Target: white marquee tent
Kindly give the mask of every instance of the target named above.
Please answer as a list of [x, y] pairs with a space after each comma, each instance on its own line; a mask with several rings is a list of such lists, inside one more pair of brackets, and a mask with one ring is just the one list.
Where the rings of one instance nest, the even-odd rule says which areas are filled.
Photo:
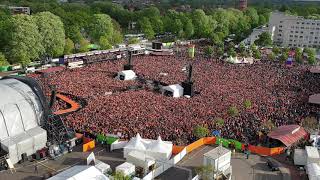
[[157, 160], [167, 160], [171, 157], [172, 151], [172, 146], [173, 148], [172, 142], [166, 141], [162, 141], [160, 137], [159, 136], [157, 140], [145, 139], [141, 138], [141, 137], [138, 133], [135, 138], [134, 136], [127, 144], [124, 148], [124, 157], [127, 158], [129, 153], [132, 151], [137, 151], [149, 156]]
[[82, 166], [78, 165], [80, 166], [75, 166], [68, 169], [48, 179], [49, 180], [109, 180], [109, 178], [107, 177], [99, 171], [96, 167], [92, 166]]

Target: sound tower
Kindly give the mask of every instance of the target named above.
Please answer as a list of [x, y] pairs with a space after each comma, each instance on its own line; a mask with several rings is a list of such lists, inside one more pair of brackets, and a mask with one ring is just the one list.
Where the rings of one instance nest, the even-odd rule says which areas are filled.
[[128, 64], [124, 65], [124, 70], [132, 70], [133, 69], [132, 62], [132, 53], [129, 49], [128, 54], [129, 56], [128, 60]]
[[189, 64], [188, 73], [188, 77], [186, 81], [182, 82], [182, 85], [184, 92], [183, 94], [192, 97], [194, 96], [194, 83], [192, 81], [192, 66], [193, 65]]

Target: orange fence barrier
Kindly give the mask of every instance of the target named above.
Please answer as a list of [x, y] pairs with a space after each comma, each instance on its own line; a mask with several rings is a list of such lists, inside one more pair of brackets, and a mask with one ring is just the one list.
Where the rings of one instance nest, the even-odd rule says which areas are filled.
[[59, 110], [55, 112], [54, 113], [54, 114], [59, 115], [68, 113], [77, 111], [80, 107], [80, 105], [76, 102], [68, 98], [68, 97], [61, 94], [57, 94], [56, 97], [64, 101], [70, 105], [71, 107], [67, 109]]
[[[216, 143], [217, 138], [215, 137], [204, 137], [206, 138], [202, 138], [192, 143], [187, 146], [178, 146], [174, 145], [173, 147], [172, 154], [177, 154], [180, 152], [186, 147], [187, 151], [187, 153], [189, 153], [203, 145], [217, 144]], [[269, 156], [276, 155], [283, 153], [284, 149], [283, 147], [269, 148], [266, 147], [249, 145], [248, 148], [251, 152], [252, 153], [258, 154], [261, 155], [265, 155]], [[244, 150], [245, 149], [243, 143], [242, 146], [242, 150]]]
[[248, 147], [251, 152], [254, 153], [262, 155], [266, 155], [269, 156], [281, 154], [284, 150], [284, 148], [280, 147], [273, 148], [269, 148], [260, 146], [255, 146], [249, 145], [249, 147]]
[[203, 138], [200, 139], [192, 143], [187, 146], [186, 147], [187, 153], [189, 153], [193, 151], [193, 150], [198, 148], [203, 145], [204, 145]]
[[93, 150], [95, 147], [95, 141], [93, 140], [88, 142], [84, 144], [83, 145], [83, 152], [85, 152]]
[[177, 154], [181, 152], [185, 147], [186, 146], [179, 146], [173, 145], [172, 154]]
[[202, 139], [204, 140], [203, 141], [205, 145], [215, 144], [216, 142], [216, 137], [206, 137]]

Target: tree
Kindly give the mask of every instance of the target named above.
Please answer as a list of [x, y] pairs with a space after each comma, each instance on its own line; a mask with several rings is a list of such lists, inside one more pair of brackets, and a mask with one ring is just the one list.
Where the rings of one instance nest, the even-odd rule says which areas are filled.
[[115, 172], [113, 176], [114, 180], [130, 180], [130, 177], [123, 174], [125, 173], [121, 172]]
[[307, 53], [308, 59], [308, 64], [313, 65], [316, 63], [316, 59], [315, 55], [316, 57], [316, 53], [315, 49], [311, 48], [305, 48], [305, 52]]
[[256, 59], [261, 59], [261, 53], [259, 49], [255, 49], [257, 50], [253, 51], [253, 57]]
[[24, 15], [16, 15], [9, 19], [7, 24], [6, 22], [7, 29], [11, 30], [6, 32], [9, 34], [5, 36], [9, 38], [8, 43], [5, 47], [6, 51], [6, 56], [10, 63], [20, 63], [24, 67], [29, 64], [33, 60], [38, 59], [45, 51], [45, 50], [41, 43], [42, 37], [40, 34], [34, 18], [32, 16]]
[[225, 121], [223, 120], [225, 119], [219, 118], [215, 118], [214, 121], [214, 123], [218, 125], [220, 127], [222, 127], [223, 126]]
[[252, 106], [252, 104], [250, 100], [246, 99], [244, 102], [244, 106], [246, 109], [250, 109]]
[[286, 51], [282, 52], [282, 53], [279, 59], [280, 61], [281, 62], [285, 62], [287, 60], [289, 56], [288, 52], [284, 52]]
[[184, 28], [185, 38], [189, 39], [190, 38], [194, 35], [194, 27], [192, 23], [192, 20], [190, 19], [188, 19], [186, 23]]
[[41, 41], [42, 39], [42, 46], [44, 47], [45, 51], [45, 55], [51, 57], [56, 57], [62, 55], [64, 51], [65, 43], [65, 33], [63, 24], [59, 17], [49, 12], [42, 12], [35, 15], [36, 22], [39, 30], [40, 35], [42, 36]]
[[89, 34], [92, 39], [96, 42], [98, 42], [99, 41], [101, 36], [105, 36], [109, 37], [112, 36], [114, 30], [112, 20], [110, 16], [105, 14], [96, 14], [92, 16], [92, 21], [89, 26]]
[[193, 132], [194, 136], [198, 138], [199, 139], [205, 137], [209, 134], [209, 130], [207, 128], [200, 125], [197, 125], [193, 130]]
[[262, 126], [263, 128], [269, 131], [272, 131], [270, 130], [274, 129], [275, 126], [271, 119], [270, 119], [266, 121], [262, 124]]
[[90, 44], [88, 40], [84, 39], [83, 39], [81, 40], [80, 41], [80, 45], [78, 51], [79, 52], [88, 52], [89, 50], [89, 46]]
[[232, 117], [238, 116], [239, 114], [239, 112], [237, 108], [238, 107], [232, 106], [228, 109], [228, 114]]
[[271, 34], [268, 32], [264, 32], [260, 34], [259, 37], [255, 42], [256, 45], [257, 43], [257, 45], [265, 47], [266, 46], [271, 46], [272, 44]]
[[300, 64], [304, 63], [303, 62], [303, 53], [301, 48], [297, 48], [295, 52], [295, 61]]
[[268, 53], [268, 59], [272, 61], [274, 61], [276, 58], [274, 53], [272, 51], [269, 55]]
[[198, 167], [197, 166], [195, 170], [197, 174], [199, 174], [202, 180], [209, 180], [213, 179], [213, 174], [214, 168], [210, 165], [202, 166], [204, 165]]
[[123, 42], [123, 37], [120, 31], [117, 31], [115, 29], [112, 36], [110, 36], [109, 41], [111, 45], [114, 45], [119, 44]]
[[140, 29], [145, 35], [147, 38], [148, 39], [153, 39], [155, 35], [155, 33], [153, 29], [149, 19], [146, 17], [144, 17], [138, 21], [138, 26], [139, 24]]
[[112, 46], [109, 41], [108, 38], [108, 37], [106, 34], [105, 36], [101, 36], [99, 42], [99, 46], [100, 44], [101, 49], [105, 50], [106, 49], [111, 49], [112, 47]]
[[6, 59], [4, 54], [0, 52], [0, 66], [5, 66], [9, 65], [8, 61]]
[[65, 41], [64, 54], [69, 55], [67, 54], [72, 54], [74, 50], [74, 45], [73, 41], [69, 38], [68, 37]]
[[212, 56], [214, 52], [214, 50], [212, 46], [206, 46], [204, 50], [204, 54], [209, 58], [212, 57]]
[[276, 55], [274, 56], [278, 56], [279, 55], [281, 51], [279, 47], [275, 46], [272, 48], [272, 52]]
[[228, 55], [232, 57], [236, 57], [237, 53], [236, 55], [236, 52], [234, 48], [229, 48], [228, 53]]
[[252, 8], [247, 8], [245, 12], [244, 13], [250, 20], [251, 27], [253, 28], [258, 26], [259, 22], [259, 16], [256, 9]]
[[131, 38], [128, 40], [128, 44], [135, 44], [139, 43], [139, 39], [135, 38]]
[[306, 117], [306, 118], [302, 120], [302, 125], [309, 133], [313, 133], [312, 131], [316, 130], [319, 126], [318, 122], [317, 122], [316, 118], [312, 117]]
[[244, 43], [242, 41], [239, 46], [239, 51], [241, 55], [241, 56], [245, 57], [246, 55], [246, 48]]

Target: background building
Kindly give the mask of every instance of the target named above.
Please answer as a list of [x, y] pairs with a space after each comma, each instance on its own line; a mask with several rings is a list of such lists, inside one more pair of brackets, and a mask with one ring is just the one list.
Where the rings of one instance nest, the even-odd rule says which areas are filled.
[[320, 20], [306, 19], [302, 17], [297, 16], [287, 15], [283, 13], [277, 12], [273, 12], [270, 17], [269, 24], [269, 30], [271, 33], [272, 38], [274, 43], [280, 46], [289, 47], [301, 47], [320, 48]]

